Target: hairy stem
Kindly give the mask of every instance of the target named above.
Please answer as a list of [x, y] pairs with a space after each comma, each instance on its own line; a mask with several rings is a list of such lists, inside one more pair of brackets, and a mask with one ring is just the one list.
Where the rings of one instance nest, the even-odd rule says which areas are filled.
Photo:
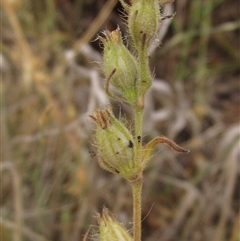
[[133, 192], [133, 235], [134, 241], [141, 241], [141, 211], [142, 205], [141, 200], [142, 192], [143, 178], [144, 177], [140, 176], [138, 178], [131, 183]]
[[[140, 139], [139, 144], [141, 144], [142, 130], [142, 121], [143, 109], [141, 107], [137, 107], [134, 109], [135, 119], [135, 137], [136, 139]], [[141, 138], [138, 138], [139, 137]]]
[[[133, 193], [133, 235], [134, 241], [141, 241], [141, 216], [142, 202], [141, 204], [142, 188], [143, 180], [142, 173], [140, 173], [138, 177], [134, 180], [131, 182]], [[137, 149], [135, 163], [141, 163], [142, 155], [142, 150], [141, 152], [142, 146], [142, 124], [143, 112], [143, 108], [139, 107], [135, 107], [134, 109], [135, 117], [135, 137], [137, 141]]]
[[140, 91], [142, 95], [143, 93], [143, 98], [141, 104], [143, 109], [144, 107], [144, 97], [146, 92], [150, 87], [152, 83], [152, 77], [149, 68], [149, 62], [147, 49], [142, 49], [144, 50], [139, 51], [138, 55], [139, 63], [139, 71], [141, 87], [142, 88]]
[[[143, 179], [142, 174], [141, 172], [135, 181], [134, 179], [131, 183], [133, 192], [133, 235], [134, 241], [141, 241], [141, 218], [142, 202], [141, 202]], [[135, 120], [135, 138], [137, 141], [135, 161], [135, 163], [141, 164], [142, 154], [142, 131], [143, 123], [142, 121], [143, 117], [144, 99], [143, 99], [139, 106], [135, 106], [134, 110]]]

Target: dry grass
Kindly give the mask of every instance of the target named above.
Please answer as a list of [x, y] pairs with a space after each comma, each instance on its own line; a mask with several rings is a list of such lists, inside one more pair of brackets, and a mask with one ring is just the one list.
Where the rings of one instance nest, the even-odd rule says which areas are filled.
[[[120, 22], [117, 1], [65, 0], [50, 0], [46, 1], [20, 0], [11, 1], [2, 0], [1, 54], [1, 170], [1, 241], [28, 241], [71, 241], [88, 240], [84, 236], [91, 224], [96, 225], [93, 215], [105, 205], [123, 222], [130, 228], [132, 211], [130, 187], [122, 180], [101, 170], [98, 166], [94, 156], [93, 137], [94, 128], [88, 116], [96, 108], [104, 108], [109, 102], [103, 90], [104, 82], [101, 69], [97, 62], [101, 62], [101, 50], [97, 42], [88, 42], [95, 38], [100, 31], [106, 28], [113, 30], [118, 24], [124, 28]], [[239, 9], [237, 1], [210, 0], [206, 1], [193, 1], [181, 0], [174, 4], [177, 14], [170, 26], [164, 23], [160, 36], [164, 46], [152, 49], [151, 64], [155, 77], [153, 85], [148, 94], [145, 116], [145, 141], [154, 136], [162, 134], [166, 135], [191, 151], [190, 155], [179, 155], [166, 147], [159, 149], [145, 174], [143, 201], [143, 241], [240, 241], [239, 226], [239, 139], [240, 135], [239, 118], [239, 86], [240, 68], [238, 51], [240, 23], [238, 19]], [[128, 106], [115, 103], [115, 111], [126, 117], [131, 125], [132, 114]], [[172, 9], [169, 5], [165, 12], [171, 13]]]

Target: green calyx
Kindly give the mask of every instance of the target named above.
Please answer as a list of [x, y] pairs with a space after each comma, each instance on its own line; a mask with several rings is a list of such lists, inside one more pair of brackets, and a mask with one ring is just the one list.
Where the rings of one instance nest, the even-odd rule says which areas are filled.
[[[134, 181], [137, 177], [141, 175], [152, 155], [154, 148], [157, 144], [166, 144], [176, 151], [184, 153], [188, 153], [188, 150], [186, 150], [164, 136], [157, 137], [144, 146], [141, 146], [140, 149], [136, 149], [139, 142], [139, 139], [136, 140], [130, 132], [124, 125], [123, 123], [116, 119], [110, 107], [109, 109], [103, 110], [96, 110], [92, 116], [89, 116], [97, 123], [96, 136], [97, 156], [100, 166], [104, 169], [108, 171], [121, 176], [126, 179], [130, 181]], [[142, 159], [135, 158], [140, 150]]]
[[[111, 97], [115, 99], [127, 102], [134, 105], [137, 103], [139, 94], [138, 87], [138, 80], [139, 78], [138, 73], [137, 62], [135, 58], [129, 51], [123, 43], [121, 33], [119, 29], [115, 29], [117, 30], [111, 32], [107, 31], [104, 32], [105, 38], [100, 37], [100, 38], [104, 45], [103, 58], [104, 71], [107, 78], [106, 89], [107, 94]], [[109, 88], [113, 86], [115, 90], [119, 94], [117, 98], [113, 91]]]
[[160, 16], [159, 4], [159, 0], [134, 0], [132, 4], [127, 11], [129, 12], [128, 21], [128, 25], [130, 34], [132, 38], [134, 44], [138, 51], [141, 51], [148, 48], [150, 45], [152, 39], [153, 39], [157, 32], [159, 28], [161, 19]]
[[111, 109], [109, 108], [103, 111], [97, 110], [95, 111], [93, 116], [89, 116], [97, 123], [96, 136], [96, 145], [98, 149], [97, 155], [100, 166], [104, 169], [108, 171], [119, 175], [123, 177], [128, 180], [133, 180], [138, 174], [142, 172], [141, 163], [135, 163], [136, 149], [136, 142], [134, 138], [128, 129], [118, 120], [114, 116]]
[[133, 239], [129, 233], [125, 228], [125, 227], [118, 222], [113, 218], [110, 216], [109, 211], [105, 208], [104, 210], [103, 208], [102, 216], [98, 215], [97, 220], [98, 218], [99, 228], [100, 234], [99, 235], [100, 241], [133, 241]]

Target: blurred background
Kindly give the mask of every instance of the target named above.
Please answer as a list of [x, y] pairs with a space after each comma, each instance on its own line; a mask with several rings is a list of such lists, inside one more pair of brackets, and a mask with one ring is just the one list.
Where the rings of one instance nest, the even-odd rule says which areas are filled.
[[[85, 240], [97, 240], [97, 224], [94, 217], [106, 205], [117, 219], [131, 229], [132, 215], [132, 204], [131, 189], [127, 182], [100, 169], [96, 161], [94, 142], [94, 124], [88, 116], [97, 108], [102, 109], [110, 103], [104, 92], [104, 76], [102, 70], [102, 46], [96, 39], [103, 29], [114, 30], [118, 25], [124, 35], [128, 35], [124, 21], [123, 9], [117, 0], [1, 0], [1, 7], [1, 164], [1, 196], [0, 203], [1, 213], [0, 228], [2, 241], [82, 241], [86, 232]], [[238, 1], [210, 0], [178, 0], [161, 10], [165, 16], [176, 12], [176, 16], [163, 22], [158, 37], [159, 41], [153, 44], [150, 55], [150, 64], [154, 79], [153, 84], [147, 95], [144, 119], [144, 143], [159, 135], [165, 135], [191, 151], [188, 155], [177, 154], [166, 146], [159, 146], [152, 161], [146, 170], [144, 179], [142, 220], [144, 241], [240, 241], [239, 224], [240, 215], [239, 208], [239, 158], [240, 154], [239, 143], [240, 132], [239, 123], [240, 72], [239, 51], [240, 6]], [[128, 105], [112, 102], [117, 117], [127, 119], [128, 125], [132, 128], [132, 112]]]

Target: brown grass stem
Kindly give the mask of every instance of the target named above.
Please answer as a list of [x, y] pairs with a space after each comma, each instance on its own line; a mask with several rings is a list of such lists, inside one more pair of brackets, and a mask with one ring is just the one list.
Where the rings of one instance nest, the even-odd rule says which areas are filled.
[[23, 212], [22, 207], [21, 188], [21, 184], [20, 177], [15, 165], [11, 162], [9, 161], [5, 161], [7, 162], [2, 162], [0, 167], [0, 171], [8, 170], [10, 173], [12, 178], [13, 186], [13, 193], [14, 197], [13, 202], [15, 213], [15, 226], [13, 234], [13, 241], [21, 241], [22, 239], [22, 235], [21, 231], [22, 225], [22, 220]]

